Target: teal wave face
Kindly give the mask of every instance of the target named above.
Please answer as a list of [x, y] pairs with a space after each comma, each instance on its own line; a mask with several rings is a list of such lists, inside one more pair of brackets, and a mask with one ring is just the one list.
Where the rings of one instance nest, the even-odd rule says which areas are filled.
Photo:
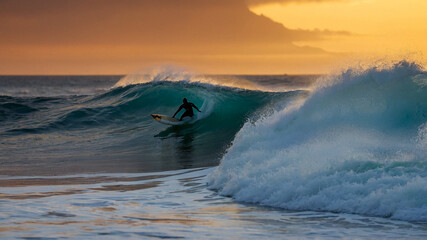
[[[245, 122], [255, 120], [283, 107], [289, 100], [305, 94], [304, 92], [272, 93], [217, 86], [206, 84], [161, 81], [115, 88], [100, 94], [89, 96], [71, 96], [51, 98], [24, 98], [0, 97], [1, 111], [9, 111], [6, 115], [15, 117], [0, 117], [0, 133], [4, 138], [8, 156], [7, 161], [13, 158], [22, 160], [29, 159], [40, 164], [40, 168], [51, 165], [63, 164], [70, 167], [77, 163], [86, 167], [88, 172], [108, 171], [113, 172], [137, 172], [208, 166], [215, 165], [232, 141], [235, 135]], [[195, 112], [194, 120], [182, 126], [167, 126], [154, 121], [150, 115], [154, 113], [172, 116], [181, 104], [184, 97], [201, 109], [202, 113]], [[21, 147], [11, 147], [19, 142]], [[176, 115], [182, 115], [183, 111]]]

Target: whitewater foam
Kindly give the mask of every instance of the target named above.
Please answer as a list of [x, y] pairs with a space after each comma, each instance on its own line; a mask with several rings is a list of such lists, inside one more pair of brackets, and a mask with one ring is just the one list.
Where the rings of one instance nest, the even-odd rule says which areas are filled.
[[427, 155], [426, 144], [427, 100], [426, 76], [419, 66], [413, 63], [402, 61], [389, 67], [360, 70], [350, 69], [340, 75], [327, 77], [327, 81], [320, 84], [307, 99], [294, 104], [275, 114], [254, 124], [245, 124], [222, 159], [220, 165], [209, 177], [208, 183], [212, 189], [216, 189], [223, 195], [233, 196], [236, 200], [296, 210], [308, 210], [353, 213], [386, 217], [414, 221], [427, 221]]

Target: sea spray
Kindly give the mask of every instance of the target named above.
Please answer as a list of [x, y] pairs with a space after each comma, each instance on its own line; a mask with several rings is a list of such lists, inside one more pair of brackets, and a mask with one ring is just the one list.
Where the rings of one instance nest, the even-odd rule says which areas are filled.
[[178, 82], [204, 86], [205, 87], [214, 86], [218, 87], [218, 86], [242, 89], [252, 90], [275, 91], [269, 88], [248, 80], [243, 77], [227, 75], [219, 76], [221, 75], [215, 75], [197, 74], [188, 70], [173, 66], [159, 66], [144, 69], [139, 71], [137, 71], [122, 78], [113, 86], [116, 87], [121, 87], [125, 86], [145, 83], [168, 82]]
[[425, 127], [427, 120], [427, 76], [418, 65], [403, 61], [386, 68], [372, 68], [361, 71], [349, 70], [338, 76], [329, 77], [328, 83], [319, 85], [306, 100], [287, 107], [269, 118], [261, 120], [255, 124], [246, 124], [239, 132], [218, 167], [209, 177], [208, 182], [211, 189], [216, 189], [223, 195], [231, 196], [237, 200], [296, 210], [313, 210], [363, 214], [415, 221], [427, 221], [427, 151], [425, 143]]

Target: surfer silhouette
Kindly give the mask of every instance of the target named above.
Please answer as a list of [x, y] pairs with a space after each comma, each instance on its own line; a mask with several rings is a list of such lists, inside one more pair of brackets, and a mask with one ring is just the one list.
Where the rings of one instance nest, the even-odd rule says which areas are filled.
[[172, 118], [174, 118], [177, 113], [182, 109], [183, 109], [184, 107], [185, 111], [180, 118], [180, 120], [181, 122], [183, 118], [187, 116], [191, 117], [194, 116], [193, 109], [192, 110], [193, 106], [197, 111], [202, 112], [192, 103], [187, 101], [187, 98], [183, 98], [183, 103], [176, 112], [173, 116]]

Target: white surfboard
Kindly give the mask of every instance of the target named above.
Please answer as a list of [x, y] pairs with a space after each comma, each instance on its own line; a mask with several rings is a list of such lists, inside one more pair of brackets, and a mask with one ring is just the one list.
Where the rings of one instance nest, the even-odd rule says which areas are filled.
[[181, 121], [178, 119], [170, 117], [165, 115], [157, 114], [151, 114], [152, 117], [157, 121], [164, 124], [169, 125], [181, 125], [191, 120], [191, 118], [187, 117], [185, 118]]

